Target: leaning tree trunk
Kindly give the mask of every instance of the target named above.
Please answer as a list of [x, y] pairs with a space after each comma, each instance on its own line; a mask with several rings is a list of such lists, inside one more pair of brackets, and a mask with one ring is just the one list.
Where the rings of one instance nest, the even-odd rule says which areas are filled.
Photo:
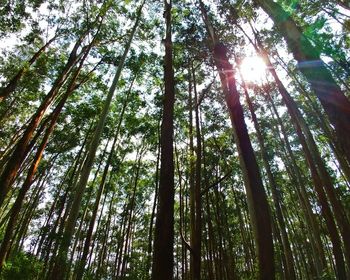
[[[342, 254], [341, 241], [333, 217], [332, 212], [329, 206], [325, 192], [323, 188], [323, 183], [319, 173], [317, 169], [316, 164], [312, 156], [304, 135], [302, 131], [301, 127], [295, 114], [292, 106], [293, 104], [289, 102], [289, 100], [284, 99], [285, 102], [298, 136], [304, 152], [310, 171], [316, 192], [318, 196], [319, 202], [321, 206], [321, 213], [325, 220], [326, 224], [330, 237], [333, 247], [333, 252], [336, 264], [336, 269], [337, 275], [339, 279], [346, 279], [346, 275], [344, 259]], [[278, 84], [280, 92], [283, 98], [285, 92], [287, 92], [282, 83], [277, 78], [276, 81]], [[268, 97], [273, 104], [273, 101], [268, 93]]]
[[[0, 206], [2, 205], [19, 170], [21, 165], [29, 152], [34, 142], [30, 142], [45, 113], [58, 95], [61, 88], [68, 78], [73, 68], [83, 56], [83, 60], [86, 58], [97, 38], [96, 36], [99, 32], [104, 16], [105, 9], [101, 9], [102, 13], [98, 15], [95, 21], [98, 27], [98, 31], [88, 46], [83, 47], [79, 54], [78, 50], [81, 46], [83, 41], [88, 35], [91, 30], [90, 27], [81, 34], [75, 43], [67, 61], [63, 69], [55, 80], [52, 87], [35, 113], [30, 120], [26, 128], [18, 142], [5, 167], [0, 176]], [[81, 68], [82, 64], [78, 67]]]
[[13, 230], [16, 224], [17, 217], [20, 211], [26, 194], [32, 184], [34, 176], [36, 172], [42, 157], [45, 148], [47, 144], [49, 138], [54, 128], [59, 115], [68, 96], [70, 95], [71, 91], [68, 91], [65, 96], [58, 105], [54, 111], [52, 117], [50, 124], [46, 132], [38, 149], [31, 165], [28, 172], [27, 176], [11, 210], [11, 215], [10, 219], [6, 228], [5, 235], [2, 241], [0, 249], [0, 269], [2, 268], [5, 258], [8, 252], [10, 246], [10, 242], [13, 232]]
[[114, 155], [114, 151], [116, 147], [117, 142], [121, 125], [126, 108], [129, 100], [129, 96], [132, 88], [132, 86], [136, 77], [135, 77], [131, 84], [128, 92], [123, 104], [122, 110], [120, 114], [113, 142], [103, 173], [102, 177], [97, 194], [93, 209], [92, 216], [90, 220], [88, 229], [84, 243], [83, 252], [81, 259], [79, 261], [76, 274], [76, 280], [80, 280], [83, 278], [84, 270], [89, 251], [94, 227], [101, 198], [104, 191], [106, 181], [112, 160]]
[[[77, 52], [80, 45], [81, 45], [82, 37], [80, 37], [73, 48], [66, 64], [62, 71], [56, 79], [51, 89], [39, 107], [29, 123], [23, 134], [21, 138], [18, 142], [3, 171], [0, 177], [0, 207], [5, 199], [22, 163], [28, 152], [28, 146], [33, 135], [36, 129], [39, 125], [42, 118], [47, 109], [52, 103], [58, 94], [60, 89], [67, 78], [72, 68], [76, 63], [80, 56]], [[86, 34], [82, 35], [85, 36]]]
[[350, 102], [337, 84], [321, 59], [319, 51], [314, 47], [311, 44], [287, 12], [278, 4], [270, 0], [253, 0], [263, 8], [266, 13], [270, 16], [277, 26], [285, 39], [294, 57], [298, 62], [298, 67], [307, 79], [323, 107], [330, 121], [334, 127], [338, 140], [342, 147], [344, 154], [350, 163]]
[[[291, 181], [291, 183], [295, 185], [295, 189], [297, 193], [299, 200], [303, 210], [306, 221], [310, 239], [316, 271], [317, 275], [314, 276], [319, 277], [327, 270], [327, 265], [321, 239], [319, 226], [311, 207], [306, 189], [304, 185], [305, 181], [298, 166], [287, 135], [286, 130], [279, 115], [276, 107], [271, 103], [272, 107], [271, 112], [271, 116], [275, 115], [277, 122], [276, 128], [274, 132], [277, 138], [279, 138], [280, 142], [284, 147], [284, 154], [279, 154], [286, 164], [287, 171]], [[281, 138], [281, 134], [283, 135], [283, 139]]]
[[233, 68], [228, 59], [226, 47], [219, 41], [208, 17], [203, 3], [199, 0], [203, 18], [213, 45], [213, 53], [214, 61], [218, 70], [227, 106], [229, 111], [234, 134], [239, 154], [240, 163], [242, 167], [249, 209], [257, 248], [259, 271], [259, 279], [275, 279], [274, 254], [271, 223], [268, 204], [257, 162], [253, 150], [244, 119], [243, 110], [239, 100], [239, 94], [236, 87]]
[[297, 75], [290, 70], [290, 69], [278, 54], [277, 54], [280, 64], [292, 79], [296, 86], [306, 99], [308, 101], [307, 104], [313, 114], [317, 116], [318, 122], [328, 140], [329, 145], [339, 163], [340, 167], [342, 171], [342, 175], [347, 182], [350, 182], [350, 166], [346, 159], [342, 153], [342, 149], [337, 140], [333, 130], [325, 116], [320, 113], [319, 107], [309, 95], [305, 87], [298, 79]]
[[31, 66], [40, 56], [45, 50], [57, 37], [55, 36], [52, 38], [34, 54], [27, 62], [25, 67], [20, 68], [18, 72], [16, 74], [8, 83], [5, 87], [1, 88], [0, 89], [0, 103], [12, 93], [15, 91], [18, 83], [24, 74], [26, 73], [27, 67]]
[[278, 192], [279, 192], [277, 183], [275, 178], [272, 172], [268, 159], [268, 155], [266, 150], [265, 143], [256, 114], [255, 113], [254, 106], [249, 96], [248, 91], [243, 80], [243, 88], [248, 106], [253, 122], [257, 134], [257, 138], [259, 143], [263, 161], [263, 163], [267, 176], [269, 184], [271, 188], [272, 196], [276, 212], [276, 216], [280, 232], [282, 241], [283, 253], [286, 259], [286, 269], [287, 279], [296, 279], [296, 276], [294, 266], [294, 262], [291, 248], [290, 243], [288, 236], [286, 227], [286, 223], [282, 211], [281, 204]]
[[64, 279], [67, 271], [67, 257], [70, 245], [74, 232], [75, 226], [78, 216], [83, 194], [87, 184], [90, 173], [99, 144], [103, 129], [113, 96], [115, 91], [128, 53], [135, 33], [141, 18], [141, 13], [144, 2], [143, 2], [138, 10], [136, 20], [129, 37], [128, 41], [126, 45], [111, 86], [104, 104], [100, 118], [94, 133], [92, 141], [89, 147], [88, 154], [83, 166], [80, 176], [80, 178], [76, 186], [73, 201], [65, 229], [56, 261], [51, 273], [51, 279], [56, 280]]
[[165, 90], [163, 102], [163, 115], [161, 127], [161, 135], [160, 139], [161, 151], [160, 182], [159, 180], [159, 205], [156, 217], [153, 260], [152, 271], [152, 280], [169, 280], [173, 279], [173, 268], [174, 262], [173, 258], [174, 230], [174, 198], [175, 194], [174, 183], [173, 134], [174, 126], [173, 122], [175, 95], [175, 84], [173, 66], [173, 55], [171, 35], [172, 33], [171, 16], [172, 0], [164, 0], [164, 15], [166, 23], [165, 46], [164, 69], [164, 76]]
[[[312, 161], [320, 178], [324, 189], [327, 194], [333, 209], [334, 215], [340, 229], [343, 239], [345, 250], [345, 256], [349, 266], [350, 264], [350, 241], [348, 237], [350, 234], [350, 227], [343, 207], [338, 198], [330, 177], [315, 143], [312, 135], [304, 119], [292, 98], [280, 80], [265, 50], [260, 43], [260, 52], [266, 62], [269, 69], [276, 82], [282, 98], [286, 105], [297, 131], [299, 138], [304, 138], [308, 149], [312, 157]], [[299, 126], [301, 131], [299, 133]]]
[[31, 185], [35, 174], [39, 165], [45, 148], [57, 122], [59, 116], [68, 98], [74, 91], [78, 87], [75, 83], [82, 68], [85, 60], [87, 58], [88, 54], [95, 42], [95, 36], [89, 45], [87, 50], [81, 60], [78, 68], [75, 72], [72, 78], [64, 95], [57, 106], [54, 110], [50, 118], [50, 123], [47, 129], [30, 167], [27, 176], [12, 208], [11, 212], [11, 216], [6, 229], [5, 235], [0, 248], [0, 269], [2, 268], [4, 260], [8, 250], [13, 230], [15, 226], [17, 217], [21, 209], [25, 196]]

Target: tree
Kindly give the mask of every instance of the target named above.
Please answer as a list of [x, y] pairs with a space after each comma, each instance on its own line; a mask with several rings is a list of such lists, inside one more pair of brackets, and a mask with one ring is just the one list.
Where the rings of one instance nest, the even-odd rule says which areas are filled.
[[161, 279], [173, 279], [173, 265], [174, 221], [174, 196], [175, 192], [174, 179], [173, 139], [174, 130], [173, 125], [173, 120], [175, 96], [175, 84], [173, 66], [172, 27], [172, 0], [168, 1], [164, 0], [164, 16], [166, 23], [166, 29], [164, 43], [165, 48], [164, 65], [164, 82], [163, 113], [161, 126], [160, 143], [160, 149], [161, 155], [160, 159], [159, 192], [158, 207], [156, 217], [153, 251], [152, 280]]
[[239, 95], [237, 90], [233, 73], [234, 71], [232, 66], [229, 62], [227, 55], [227, 49], [224, 44], [220, 42], [210, 22], [203, 3], [199, 1], [203, 18], [213, 45], [213, 56], [220, 78], [222, 87], [229, 112], [234, 133], [235, 139], [240, 157], [240, 161], [243, 171], [248, 200], [250, 214], [252, 221], [256, 243], [259, 262], [259, 279], [269, 279], [274, 278], [273, 246], [271, 226], [268, 203], [260, 175], [259, 170], [251, 144], [246, 126], [244, 121], [243, 110], [239, 100]]
[[307, 79], [323, 107], [330, 121], [333, 125], [338, 139], [342, 146], [344, 154], [350, 162], [350, 141], [349, 137], [350, 133], [350, 101], [344, 94], [341, 89], [337, 84], [321, 59], [319, 51], [315, 49], [295, 23], [289, 14], [283, 10], [281, 6], [275, 2], [263, 0], [254, 1], [264, 9], [264, 10], [273, 20], [286, 40], [288, 46], [292, 52], [294, 57], [298, 62], [298, 67]]
[[113, 96], [127, 56], [135, 33], [141, 17], [141, 13], [144, 1], [139, 8], [137, 13], [137, 17], [128, 39], [121, 59], [118, 66], [117, 71], [114, 77], [112, 85], [109, 89], [107, 97], [104, 103], [103, 109], [98, 122], [90, 145], [88, 151], [87, 157], [82, 168], [79, 180], [76, 185], [74, 198], [65, 228], [61, 245], [58, 253], [57, 260], [51, 274], [51, 279], [61, 279], [65, 277], [66, 271], [66, 260], [69, 248], [78, 216], [80, 206], [85, 188], [86, 188], [87, 183], [98, 146], [99, 142], [105, 122]]
[[347, 125], [347, 100], [349, 93], [349, 43], [347, 5], [344, 1], [242, 1], [214, 0], [149, 2], [98, 0], [36, 1], [14, 0], [0, 6], [0, 92], [4, 93], [0, 105], [0, 278], [57, 279], [200, 279], [204, 280], [263, 279], [347, 279], [350, 265], [349, 220], [350, 163], [347, 153], [347, 134], [338, 129]]

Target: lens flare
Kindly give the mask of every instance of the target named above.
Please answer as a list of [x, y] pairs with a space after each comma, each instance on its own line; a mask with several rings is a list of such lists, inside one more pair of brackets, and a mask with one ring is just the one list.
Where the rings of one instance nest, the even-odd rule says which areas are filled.
[[254, 57], [247, 57], [243, 59], [239, 66], [243, 79], [247, 82], [254, 83], [260, 83], [265, 79], [266, 73], [266, 65], [261, 57], [256, 56]]

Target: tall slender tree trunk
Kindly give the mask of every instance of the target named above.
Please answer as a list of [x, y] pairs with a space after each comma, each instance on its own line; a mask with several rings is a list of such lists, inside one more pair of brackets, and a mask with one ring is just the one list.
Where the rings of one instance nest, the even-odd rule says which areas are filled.
[[59, 113], [63, 106], [65, 100], [63, 100], [56, 109], [49, 127], [46, 132], [38, 149], [28, 172], [27, 176], [11, 210], [11, 216], [6, 229], [4, 238], [3, 238], [0, 249], [0, 271], [4, 263], [5, 257], [7, 255], [10, 245], [10, 241], [12, 236], [13, 230], [16, 224], [17, 217], [21, 209], [25, 196], [31, 185], [35, 174], [39, 165], [42, 156], [47, 143], [58, 117]]
[[291, 116], [299, 138], [303, 138], [312, 158], [311, 159], [315, 166], [315, 170], [318, 174], [318, 176], [333, 208], [334, 215], [336, 219], [342, 235], [345, 248], [345, 254], [348, 265], [350, 268], [350, 241], [348, 237], [350, 234], [350, 226], [343, 207], [337, 196], [329, 174], [320, 155], [316, 144], [314, 141], [313, 136], [295, 103], [277, 75], [265, 50], [264, 50], [260, 44], [261, 49], [261, 53], [266, 62], [269, 69], [277, 84], [277, 86]]
[[271, 188], [272, 196], [276, 212], [276, 216], [279, 228], [281, 235], [283, 249], [283, 253], [285, 256], [286, 261], [287, 279], [296, 279], [296, 276], [294, 268], [294, 262], [291, 248], [289, 240], [287, 233], [286, 224], [282, 212], [279, 196], [279, 192], [278, 188], [277, 183], [271, 169], [268, 159], [268, 155], [265, 147], [265, 143], [255, 112], [253, 104], [249, 96], [248, 91], [245, 85], [242, 75], [241, 76], [243, 83], [243, 88], [246, 99], [251, 115], [256, 132], [261, 151], [263, 162], [264, 167], [268, 178], [269, 184]]
[[[191, 279], [192, 276], [191, 273], [188, 273], [187, 256], [187, 251], [188, 249], [191, 253], [192, 252], [192, 248], [191, 246], [186, 239], [187, 234], [186, 233], [186, 226], [184, 216], [184, 212], [186, 212], [187, 206], [187, 201], [188, 201], [185, 197], [185, 206], [184, 204], [183, 193], [183, 189], [184, 187], [182, 183], [182, 178], [179, 161], [179, 156], [177, 150], [176, 143], [175, 145], [176, 167], [178, 175], [179, 187], [179, 216], [180, 214], [179, 223], [179, 227], [180, 235], [182, 243], [182, 249], [183, 253], [182, 266], [183, 274], [185, 279]], [[190, 254], [190, 266], [192, 261]], [[190, 234], [191, 236], [191, 231]]]
[[[31, 119], [21, 138], [18, 142], [3, 171], [0, 177], [0, 207], [4, 201], [13, 181], [16, 176], [19, 169], [28, 152], [28, 146], [32, 137], [42, 118], [47, 109], [52, 103], [69, 74], [81, 55], [77, 54], [78, 49], [84, 37], [80, 37], [74, 46], [72, 51], [66, 64], [62, 71], [56, 79], [51, 89]], [[82, 35], [85, 36], [86, 34]]]
[[94, 205], [92, 215], [86, 235], [84, 244], [82, 257], [79, 261], [76, 275], [76, 279], [79, 280], [83, 278], [84, 269], [85, 265], [88, 255], [91, 241], [94, 227], [101, 198], [104, 191], [106, 181], [110, 167], [113, 157], [117, 142], [119, 138], [119, 133], [125, 111], [129, 100], [129, 96], [134, 82], [136, 77], [135, 77], [131, 83], [120, 114], [113, 142], [103, 173], [102, 177], [97, 194]]
[[[41, 238], [36, 252], [36, 256], [43, 258], [43, 248], [47, 243], [51, 243], [52, 238], [48, 237], [55, 234], [56, 228], [59, 220], [61, 216], [64, 209], [64, 206], [66, 202], [68, 194], [71, 188], [69, 187], [63, 191], [63, 195], [60, 199], [60, 193], [57, 194], [58, 196], [55, 201], [55, 204], [57, 204], [58, 209], [56, 210], [57, 216], [56, 220], [52, 229], [47, 233], [43, 233]], [[82, 164], [86, 156], [86, 152], [85, 150], [89, 139], [93, 124], [92, 121], [87, 131], [82, 144], [76, 156], [76, 159], [67, 172], [68, 180], [66, 183], [64, 178], [61, 183], [62, 186], [67, 183], [68, 187], [69, 186], [73, 185], [73, 179], [77, 177], [75, 176], [79, 171]], [[50, 221], [48, 218], [47, 224], [48, 226]], [[52, 246], [45, 246], [49, 248]]]
[[155, 175], [155, 190], [153, 203], [150, 221], [148, 239], [148, 258], [146, 266], [146, 272], [149, 272], [151, 268], [152, 256], [152, 242], [153, 238], [154, 218], [155, 218], [158, 199], [159, 187], [159, 176], [160, 156], [160, 148], [161, 150], [160, 141], [160, 121], [159, 119], [158, 126], [158, 133], [157, 154], [156, 166]]
[[308, 104], [311, 108], [312, 113], [318, 117], [319, 124], [327, 138], [331, 149], [334, 153], [338, 161], [347, 181], [350, 182], [350, 162], [347, 162], [347, 159], [343, 155], [341, 146], [335, 134], [333, 129], [330, 125], [328, 121], [326, 116], [323, 116], [320, 112], [320, 108], [309, 94], [304, 84], [302, 84], [298, 77], [288, 66], [283, 60], [277, 52], [276, 54], [278, 59], [280, 63], [279, 63], [282, 67], [292, 79], [296, 86], [306, 99]]
[[[93, 188], [90, 188], [87, 194], [86, 204], [85, 205], [84, 210], [81, 216], [79, 226], [76, 232], [76, 237], [71, 252], [71, 257], [69, 263], [69, 267], [71, 267], [76, 249], [80, 240], [81, 241], [83, 232], [85, 232], [85, 227], [83, 231], [82, 229], [85, 221], [86, 214], [89, 208], [89, 203], [90, 203], [93, 191]], [[100, 170], [102, 166], [109, 147], [110, 141], [110, 139], [108, 139], [102, 154], [99, 161], [98, 167], [95, 173], [93, 180], [91, 181], [91, 185], [94, 186], [100, 172]], [[103, 201], [103, 206], [106, 199], [106, 195]], [[70, 278], [70, 274], [68, 274], [68, 278]], [[79, 262], [77, 266], [78, 268], [79, 266]], [[79, 259], [79, 255], [78, 253], [78, 257]], [[98, 191], [99, 192], [100, 188]], [[98, 193], [97, 196], [99, 195]], [[101, 199], [100, 197], [99, 200]]]
[[122, 213], [122, 220], [120, 224], [120, 228], [121, 227], [119, 232], [121, 233], [118, 242], [116, 259], [115, 260], [115, 265], [114, 265], [116, 269], [115, 273], [113, 275], [115, 276], [114, 279], [118, 279], [120, 273], [122, 262], [122, 256], [124, 240], [125, 235], [127, 227], [127, 206], [128, 204], [126, 200], [124, 204], [125, 213]]
[[[63, 183], [68, 176], [69, 172], [67, 172], [66, 172], [64, 177], [58, 188], [53, 196], [53, 201], [48, 212], [47, 216], [43, 225], [41, 226], [40, 231], [32, 248], [32, 249], [31, 253], [37, 257], [39, 256], [39, 252], [41, 251], [44, 240], [51, 220], [54, 215], [54, 212], [57, 206], [59, 201], [59, 197], [62, 191], [63, 187]], [[68, 171], [71, 169], [69, 167]]]
[[76, 70], [64, 95], [61, 99], [59, 103], [54, 110], [51, 116], [49, 125], [46, 130], [45, 134], [37, 151], [35, 155], [32, 163], [30, 167], [26, 178], [11, 211], [11, 216], [8, 224], [6, 229], [5, 236], [2, 242], [0, 249], [0, 269], [2, 268], [5, 257], [9, 248], [10, 243], [9, 242], [11, 238], [13, 229], [14, 229], [17, 217], [21, 209], [25, 196], [31, 185], [35, 174], [39, 165], [45, 148], [57, 122], [60, 113], [68, 98], [77, 87], [75, 83], [78, 76], [85, 60], [95, 41], [96, 36], [88, 46], [88, 50], [84, 53], [79, 66], [77, 70]]
[[272, 236], [271, 221], [269, 213], [269, 208], [261, 177], [244, 119], [243, 110], [239, 100], [239, 94], [236, 87], [233, 68], [228, 59], [226, 47], [219, 41], [211, 24], [208, 17], [203, 3], [199, 0], [203, 18], [213, 45], [213, 53], [214, 61], [218, 70], [226, 102], [229, 112], [236, 142], [239, 154], [240, 163], [242, 168], [247, 196], [249, 209], [257, 248], [259, 271], [259, 279], [275, 279], [274, 256], [273, 241]]
[[137, 154], [136, 159], [136, 166], [133, 190], [132, 191], [131, 199], [129, 205], [129, 210], [127, 222], [127, 227], [125, 237], [123, 253], [123, 261], [122, 263], [120, 275], [122, 278], [125, 277], [127, 261], [128, 257], [128, 249], [131, 243], [132, 235], [133, 220], [135, 215], [136, 193], [138, 185], [139, 178], [141, 165], [141, 162], [143, 151], [142, 152], [143, 147], [141, 147]]
[[244, 226], [244, 222], [241, 211], [241, 206], [236, 192], [237, 191], [232, 188], [232, 192], [234, 197], [235, 207], [237, 213], [239, 225], [240, 236], [242, 239], [245, 263], [245, 269], [242, 271], [246, 272], [242, 275], [248, 275], [253, 273], [253, 268], [252, 257], [250, 251], [250, 247], [247, 240], [250, 236], [247, 236], [245, 227]]
[[[308, 196], [306, 189], [304, 185], [305, 181], [302, 175], [296, 162], [295, 156], [292, 151], [288, 138], [285, 127], [280, 118], [276, 107], [272, 104], [271, 114], [276, 116], [277, 122], [281, 129], [279, 129], [277, 125], [277, 130], [276, 134], [280, 138], [280, 142], [285, 145], [285, 157], [280, 156], [285, 159], [287, 171], [292, 183], [297, 187], [295, 188], [301, 204], [305, 217], [309, 231], [310, 236], [310, 240], [313, 252], [316, 271], [317, 273], [316, 277], [320, 277], [327, 268], [325, 256], [320, 235], [320, 229], [318, 224], [315, 218], [315, 215], [312, 211]], [[283, 136], [283, 141], [280, 136], [280, 131]], [[289, 159], [292, 162], [289, 166]]]
[[[341, 241], [333, 217], [331, 210], [328, 203], [326, 195], [323, 188], [323, 183], [321, 178], [317, 170], [317, 168], [303, 134], [300, 126], [293, 112], [289, 106], [289, 103], [287, 103], [287, 107], [296, 130], [304, 152], [311, 174], [314, 184], [315, 189], [317, 193], [321, 207], [321, 212], [325, 220], [330, 237], [333, 247], [333, 252], [335, 259], [337, 270], [336, 268], [337, 276], [341, 279], [346, 279], [346, 275], [344, 259], [342, 254]], [[271, 97], [269, 97], [270, 101], [273, 102]]]
[[321, 59], [319, 51], [311, 45], [309, 41], [287, 12], [277, 3], [270, 0], [255, 0], [273, 20], [285, 39], [294, 57], [298, 62], [298, 67], [307, 79], [323, 107], [331, 123], [334, 127], [338, 140], [342, 147], [344, 154], [350, 163], [350, 101], [341, 90]]
[[[12, 237], [9, 243], [7, 253], [6, 251], [5, 261], [11, 256], [10, 252], [14, 255], [19, 252], [19, 248], [21, 248], [31, 220], [34, 214], [36, 208], [38, 204], [44, 188], [47, 182], [47, 179], [50, 173], [51, 166], [47, 171], [46, 175], [38, 175], [44, 178], [37, 185], [29, 198], [20, 220], [15, 222], [18, 224], [17, 229], [12, 232]], [[53, 161], [54, 164], [54, 158]]]
[[171, 16], [172, 0], [164, 0], [164, 14], [166, 25], [165, 39], [164, 76], [165, 90], [163, 102], [163, 115], [161, 127], [161, 162], [160, 171], [159, 194], [159, 205], [156, 217], [155, 232], [153, 251], [152, 280], [169, 280], [173, 279], [173, 266], [174, 262], [173, 258], [174, 230], [174, 198], [175, 194], [174, 177], [173, 135], [174, 133], [173, 120], [175, 96], [175, 84], [173, 66], [173, 52], [171, 35], [172, 31]]
[[203, 204], [205, 208], [204, 221], [207, 226], [205, 226], [205, 235], [206, 237], [204, 241], [206, 252], [206, 267], [208, 275], [207, 278], [209, 280], [213, 280], [214, 278], [214, 271], [213, 266], [214, 262], [213, 258], [212, 239], [213, 239], [211, 229], [209, 226], [210, 220], [211, 219], [209, 209], [210, 206], [207, 203], [208, 198], [208, 194], [206, 192], [205, 197], [205, 199]]
[[201, 171], [202, 159], [201, 130], [200, 126], [199, 105], [199, 100], [197, 90], [195, 70], [192, 65], [191, 70], [193, 78], [193, 85], [195, 105], [195, 116], [196, 138], [196, 154], [195, 177], [194, 195], [195, 207], [195, 226], [193, 248], [194, 262], [193, 269], [194, 267], [193, 276], [193, 280], [201, 280], [201, 257], [202, 235], [202, 214], [201, 191]]
[[[108, 236], [109, 227], [107, 222], [105, 226], [104, 225], [104, 230], [102, 234], [102, 241], [100, 241], [100, 236], [93, 241], [101, 244], [101, 247], [97, 247], [96, 251], [98, 255], [95, 260], [96, 261], [97, 259], [97, 268], [95, 272], [96, 278], [100, 278], [101, 268], [101, 264], [104, 260], [104, 257], [103, 257], [106, 244]], [[98, 220], [97, 227], [98, 228], [100, 228], [101, 223], [104, 210], [106, 203], [107, 196], [105, 195], [103, 200], [102, 202], [101, 213]], [[108, 214], [108, 221], [109, 221], [110, 221], [110, 211]], [[111, 208], [113, 204], [112, 200], [109, 205]]]
[[[197, 261], [197, 255], [194, 249], [196, 241], [196, 206], [195, 193], [196, 189], [195, 182], [195, 160], [194, 151], [193, 114], [193, 109], [195, 105], [196, 101], [193, 102], [192, 89], [193, 91], [193, 78], [192, 67], [188, 69], [189, 73], [188, 72], [189, 85], [188, 89], [189, 95], [188, 101], [189, 109], [189, 128], [188, 126], [189, 132], [189, 194], [190, 216], [190, 244], [191, 248], [190, 261], [190, 266], [191, 280], [194, 280], [196, 276], [195, 268]], [[177, 165], [179, 170], [179, 164], [177, 159]]]
[[136, 20], [129, 37], [128, 41], [126, 45], [111, 86], [104, 104], [100, 118], [93, 136], [93, 138], [88, 151], [88, 154], [81, 172], [80, 177], [75, 189], [74, 198], [71, 209], [64, 232], [57, 258], [51, 274], [51, 280], [61, 280], [65, 278], [67, 268], [66, 266], [68, 250], [73, 236], [76, 222], [78, 217], [80, 206], [92, 167], [103, 129], [107, 115], [108, 114], [112, 99], [115, 91], [127, 56], [135, 33], [139, 24], [141, 17], [141, 13], [144, 3], [143, 1], [138, 10]]

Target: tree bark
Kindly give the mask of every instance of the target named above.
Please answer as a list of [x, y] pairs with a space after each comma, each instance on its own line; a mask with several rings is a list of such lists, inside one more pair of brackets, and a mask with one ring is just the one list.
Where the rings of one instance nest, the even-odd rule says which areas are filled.
[[80, 206], [94, 160], [101, 136], [107, 115], [108, 114], [112, 99], [115, 91], [127, 56], [135, 33], [141, 18], [141, 13], [144, 3], [143, 1], [137, 13], [137, 17], [124, 50], [111, 86], [108, 92], [99, 121], [95, 130], [92, 141], [89, 148], [88, 154], [81, 172], [80, 177], [75, 190], [73, 203], [71, 209], [64, 232], [57, 258], [53, 269], [51, 275], [52, 280], [61, 280], [65, 278], [66, 272], [67, 256], [69, 248], [74, 232], [76, 222], [78, 217]]
[[77, 52], [83, 38], [84, 37], [80, 37], [74, 46], [72, 51], [66, 64], [64, 68], [55, 81], [51, 89], [31, 119], [28, 125], [21, 138], [18, 142], [2, 173], [0, 177], [0, 206], [1, 206], [6, 197], [6, 196], [21, 165], [28, 152], [28, 146], [32, 137], [42, 118], [48, 107], [50, 106], [57, 95], [64, 82], [65, 82], [71, 70], [81, 56]]
[[207, 28], [211, 40], [213, 45], [213, 55], [215, 64], [218, 70], [226, 102], [229, 112], [239, 155], [240, 162], [242, 169], [248, 201], [249, 211], [251, 218], [257, 249], [259, 270], [259, 279], [275, 279], [274, 257], [274, 253], [272, 236], [271, 221], [269, 213], [269, 208], [260, 173], [248, 133], [244, 118], [242, 105], [239, 100], [239, 94], [236, 87], [233, 68], [228, 59], [226, 47], [219, 41], [211, 24], [208, 17], [203, 3], [199, 1], [201, 8], [202, 16]]
[[131, 83], [120, 114], [112, 146], [105, 165], [102, 177], [97, 194], [92, 214], [85, 240], [84, 244], [82, 257], [79, 261], [76, 276], [76, 280], [82, 280], [83, 276], [85, 264], [88, 256], [93, 230], [95, 223], [100, 202], [102, 194], [103, 194], [107, 177], [113, 157], [117, 142], [119, 138], [119, 133], [122, 122], [127, 105], [129, 100], [129, 96], [136, 77], [131, 81]]
[[175, 84], [173, 66], [173, 52], [171, 35], [172, 31], [171, 16], [172, 0], [164, 0], [164, 15], [166, 23], [165, 41], [164, 74], [165, 92], [163, 102], [163, 115], [161, 127], [161, 162], [160, 171], [159, 194], [159, 204], [156, 217], [153, 260], [152, 271], [152, 280], [169, 280], [173, 279], [173, 268], [174, 262], [173, 258], [174, 230], [174, 198], [175, 194], [174, 177], [173, 135], [174, 127], [173, 120], [175, 96]]
[[270, 0], [255, 0], [273, 20], [285, 39], [289, 48], [292, 52], [294, 57], [298, 62], [298, 67], [307, 79], [323, 107], [331, 123], [334, 127], [337, 138], [342, 147], [344, 154], [350, 163], [350, 101], [341, 90], [321, 59], [319, 51], [314, 47], [310, 43], [288, 13], [278, 4]]
[[268, 156], [265, 145], [265, 142], [255, 113], [254, 106], [249, 96], [248, 91], [245, 85], [242, 75], [241, 74], [241, 78], [243, 82], [243, 88], [246, 99], [257, 135], [257, 138], [260, 146], [263, 162], [264, 167], [267, 175], [272, 194], [272, 196], [276, 212], [276, 216], [281, 236], [282, 241], [283, 253], [286, 259], [286, 279], [296, 279], [296, 276], [294, 266], [294, 262], [291, 248], [289, 239], [287, 233], [286, 228], [286, 224], [282, 213], [281, 204], [279, 197], [279, 192], [278, 188], [277, 183], [273, 174], [268, 160]]

